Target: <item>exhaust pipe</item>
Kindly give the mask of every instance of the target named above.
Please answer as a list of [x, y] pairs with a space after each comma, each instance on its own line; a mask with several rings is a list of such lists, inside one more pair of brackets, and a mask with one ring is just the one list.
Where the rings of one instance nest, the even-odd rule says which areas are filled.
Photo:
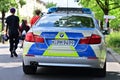
[[31, 66], [38, 66], [38, 62], [32, 61], [30, 63]]

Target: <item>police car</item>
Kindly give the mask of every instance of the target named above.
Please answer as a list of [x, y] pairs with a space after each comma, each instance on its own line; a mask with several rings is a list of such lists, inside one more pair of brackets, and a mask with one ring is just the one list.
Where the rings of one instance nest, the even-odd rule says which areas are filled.
[[37, 69], [37, 67], [42, 66], [46, 66], [73, 67], [83, 67], [94, 68], [98, 69], [100, 75], [105, 76], [106, 72], [106, 47], [105, 45], [104, 36], [100, 31], [98, 24], [92, 13], [92, 11], [88, 8], [69, 8], [53, 7], [48, 10], [48, 14], [45, 15], [35, 23], [35, 24], [29, 31], [26, 35], [24, 44], [23, 49], [23, 70], [25, 74], [32, 74], [36, 73]]

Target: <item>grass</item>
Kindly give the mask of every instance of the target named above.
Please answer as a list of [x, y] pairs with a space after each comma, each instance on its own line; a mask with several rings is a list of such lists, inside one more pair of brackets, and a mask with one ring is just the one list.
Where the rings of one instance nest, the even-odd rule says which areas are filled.
[[116, 48], [118, 47], [114, 48], [114, 46], [112, 49], [120, 55], [120, 48]]
[[120, 54], [120, 32], [112, 32], [111, 34], [106, 36], [106, 42], [107, 46], [111, 48], [116, 52], [119, 54]]

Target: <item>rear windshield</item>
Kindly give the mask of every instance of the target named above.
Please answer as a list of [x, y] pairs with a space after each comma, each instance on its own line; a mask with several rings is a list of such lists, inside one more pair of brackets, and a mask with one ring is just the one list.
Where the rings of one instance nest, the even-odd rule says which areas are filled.
[[38, 26], [45, 27], [86, 27], [91, 28], [95, 27], [93, 20], [91, 17], [82, 16], [74, 15], [47, 15], [49, 16], [45, 16], [40, 19], [36, 25]]

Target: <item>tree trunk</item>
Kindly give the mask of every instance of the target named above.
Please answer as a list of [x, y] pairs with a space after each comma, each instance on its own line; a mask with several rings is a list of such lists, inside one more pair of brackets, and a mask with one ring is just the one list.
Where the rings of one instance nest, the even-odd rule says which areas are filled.
[[[109, 0], [105, 0], [104, 13], [105, 15], [109, 15]], [[108, 18], [106, 23], [107, 27], [108, 29], [109, 27], [109, 20]]]
[[5, 15], [5, 11], [3, 9], [2, 14], [2, 31], [4, 28], [5, 24], [4, 23]]
[[102, 31], [103, 29], [103, 21], [100, 21], [100, 27]]

